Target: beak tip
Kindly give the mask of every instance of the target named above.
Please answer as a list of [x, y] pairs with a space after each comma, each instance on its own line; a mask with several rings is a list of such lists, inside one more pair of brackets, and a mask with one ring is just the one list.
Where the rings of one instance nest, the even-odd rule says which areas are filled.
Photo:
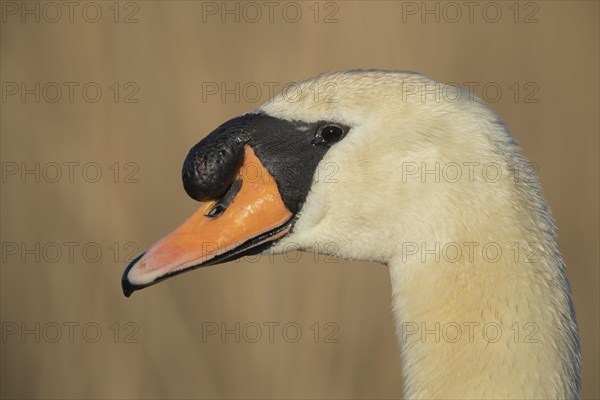
[[121, 281], [121, 285], [123, 293], [125, 297], [130, 297], [136, 289], [136, 286], [131, 283], [128, 278], [128, 272], [129, 268], [125, 270], [122, 276]]
[[142, 253], [142, 254], [132, 261], [127, 267], [124, 271], [121, 278], [121, 285], [123, 293], [125, 297], [130, 297], [133, 292], [139, 288], [139, 286], [131, 283], [128, 277], [130, 271], [133, 267], [141, 258], [146, 253]]
[[131, 296], [135, 290], [135, 288], [130, 284], [128, 280], [124, 277], [122, 280], [121, 284], [123, 293], [126, 298], [127, 296], [127, 298]]

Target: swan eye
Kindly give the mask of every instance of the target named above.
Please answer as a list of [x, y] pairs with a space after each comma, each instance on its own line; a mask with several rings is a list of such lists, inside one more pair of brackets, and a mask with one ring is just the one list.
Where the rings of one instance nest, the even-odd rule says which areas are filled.
[[337, 125], [326, 125], [318, 129], [316, 138], [313, 140], [313, 144], [332, 144], [337, 142], [342, 139], [347, 130]]

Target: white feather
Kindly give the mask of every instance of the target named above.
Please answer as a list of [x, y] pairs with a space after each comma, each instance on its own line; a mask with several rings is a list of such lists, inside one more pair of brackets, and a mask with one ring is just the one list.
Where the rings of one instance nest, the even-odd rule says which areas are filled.
[[[278, 250], [292, 243], [305, 250], [323, 250], [328, 243], [335, 243], [336, 255], [348, 259], [377, 261], [389, 265], [393, 296], [393, 309], [401, 350], [407, 398], [574, 398], [578, 396], [580, 358], [578, 333], [563, 262], [556, 244], [554, 223], [535, 179], [522, 173], [517, 180], [510, 165], [527, 165], [500, 119], [477, 99], [413, 73], [371, 70], [330, 73], [297, 84], [294, 99], [281, 93], [258, 110], [276, 117], [304, 121], [335, 121], [352, 125], [349, 135], [331, 148], [319, 165], [313, 185], [292, 232], [278, 243]], [[453, 263], [445, 257], [423, 256], [423, 249], [455, 244], [473, 243], [497, 243], [503, 251], [501, 258], [493, 263], [475, 251], [474, 261], [465, 256]], [[408, 167], [434, 168], [436, 162], [441, 168], [455, 163], [462, 167], [462, 178], [455, 182], [440, 177], [407, 175]], [[480, 166], [470, 180], [466, 175], [471, 165], [498, 165], [503, 173], [497, 183], [485, 180]], [[528, 242], [538, 245], [537, 262], [526, 263], [522, 252], [515, 263], [514, 243], [524, 247]], [[422, 326], [442, 334], [443, 327], [462, 327], [461, 339], [455, 342], [431, 334], [423, 336]], [[482, 331], [485, 324], [501, 329], [500, 339], [493, 343]], [[407, 249], [417, 243], [421, 251], [410, 257]], [[406, 335], [416, 323], [421, 333]], [[532, 337], [537, 343], [526, 342], [525, 336], [536, 330]], [[473, 341], [467, 330], [470, 322], [474, 330]], [[441, 90], [436, 97], [432, 87]]]

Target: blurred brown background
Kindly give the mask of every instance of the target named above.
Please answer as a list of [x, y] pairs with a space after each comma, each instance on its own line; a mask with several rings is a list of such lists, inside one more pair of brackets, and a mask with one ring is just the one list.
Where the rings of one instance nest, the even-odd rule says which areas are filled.
[[[44, 3], [2, 2], [1, 34], [1, 148], [2, 170], [1, 216], [2, 254], [1, 279], [1, 396], [9, 398], [401, 398], [402, 390], [400, 359], [390, 311], [390, 283], [385, 266], [329, 260], [303, 252], [295, 262], [278, 257], [240, 261], [187, 274], [126, 298], [121, 294], [120, 275], [132, 253], [137, 254], [187, 217], [197, 206], [182, 190], [179, 168], [189, 148], [220, 123], [267, 101], [270, 86], [279, 91], [284, 84], [330, 70], [365, 68], [416, 70], [442, 82], [470, 83], [506, 123], [529, 159], [539, 165], [539, 177], [559, 228], [559, 243], [567, 264], [583, 343], [583, 398], [598, 398], [599, 212], [599, 3], [595, 1], [479, 2], [472, 14], [460, 3], [375, 1], [242, 3], [176, 1]], [[202, 336], [212, 327], [234, 329], [239, 324], [239, 344], [234, 334]], [[259, 326], [263, 335], [253, 344]], [[303, 332], [292, 344], [298, 326]]]

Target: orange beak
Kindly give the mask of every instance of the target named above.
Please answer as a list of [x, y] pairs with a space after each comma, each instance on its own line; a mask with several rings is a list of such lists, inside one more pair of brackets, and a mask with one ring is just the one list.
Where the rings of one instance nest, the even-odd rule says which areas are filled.
[[155, 244], [145, 253], [132, 262], [123, 273], [122, 282], [124, 294], [129, 297], [135, 290], [152, 285], [174, 275], [200, 267], [217, 264], [237, 258], [260, 249], [287, 234], [290, 228], [293, 215], [285, 206], [274, 179], [256, 156], [252, 148], [246, 145], [244, 149], [244, 161], [232, 186], [234, 192], [223, 197], [236, 196], [227, 201], [217, 200], [202, 202], [198, 210], [180, 226]]

